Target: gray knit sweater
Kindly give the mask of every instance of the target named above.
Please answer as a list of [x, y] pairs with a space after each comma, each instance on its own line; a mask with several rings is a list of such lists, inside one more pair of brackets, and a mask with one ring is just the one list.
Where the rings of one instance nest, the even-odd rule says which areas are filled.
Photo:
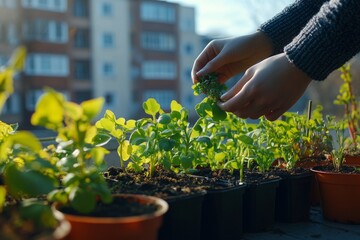
[[285, 52], [289, 60], [296, 66], [303, 71], [310, 77], [315, 80], [323, 80], [334, 70], [338, 68], [360, 51], [360, 0], [298, 0], [273, 18], [260, 26], [259, 30], [263, 32], [270, 38], [273, 43], [274, 49], [274, 54]]

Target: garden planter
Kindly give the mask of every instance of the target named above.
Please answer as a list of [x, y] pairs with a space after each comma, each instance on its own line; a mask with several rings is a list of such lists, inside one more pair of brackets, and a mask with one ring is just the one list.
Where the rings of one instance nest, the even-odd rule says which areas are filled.
[[314, 167], [312, 170], [316, 175], [319, 184], [321, 200], [321, 204], [323, 215], [326, 219], [343, 223], [347, 223], [360, 224], [360, 174], [348, 173], [342, 173], [326, 171], [319, 167]]
[[313, 175], [310, 171], [297, 174], [289, 174], [281, 177], [277, 191], [276, 200], [276, 214], [275, 216], [277, 221], [286, 222], [293, 222], [306, 221], [309, 219], [310, 201], [310, 192]]
[[243, 231], [242, 227], [243, 223], [243, 195], [246, 188], [245, 184], [229, 187], [223, 189], [209, 190], [207, 192], [204, 199], [202, 211], [202, 218], [201, 239], [205, 240], [212, 239], [240, 239], [242, 235]]
[[264, 231], [270, 229], [273, 225], [275, 221], [275, 210], [276, 190], [279, 184], [280, 178], [276, 178], [274, 179], [268, 180], [258, 183], [248, 184], [245, 191], [243, 208], [244, 212], [244, 223], [243, 227], [244, 232], [257, 232]]
[[[117, 239], [136, 240], [140, 239], [157, 240], [158, 235], [158, 231], [162, 223], [163, 216], [168, 209], [168, 204], [163, 200], [158, 198], [140, 195], [124, 194], [113, 195], [116, 198], [124, 198], [130, 202], [135, 201], [141, 204], [154, 204], [158, 206], [157, 210], [153, 213], [136, 216], [118, 217], [96, 217], [75, 215], [66, 213], [62, 213], [71, 225], [71, 231], [68, 240], [74, 240], [85, 239], [89, 240], [110, 239]], [[58, 205], [54, 205], [53, 209], [56, 215], [63, 209]]]
[[[160, 229], [159, 234], [159, 240], [196, 240], [200, 239], [201, 229], [202, 206], [205, 192], [193, 194], [192, 195], [180, 196], [173, 197], [166, 199], [166, 200], [169, 205], [169, 211], [165, 214], [163, 224]], [[142, 239], [148, 239], [147, 237]]]

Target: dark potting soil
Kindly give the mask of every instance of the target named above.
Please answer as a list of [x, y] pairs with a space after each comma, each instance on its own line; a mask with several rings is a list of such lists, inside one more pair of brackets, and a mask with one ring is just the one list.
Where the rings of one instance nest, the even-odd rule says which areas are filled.
[[275, 175], [271, 172], [267, 172], [249, 171], [244, 171], [244, 181], [247, 185], [258, 184], [269, 181], [277, 179], [279, 179], [279, 177]]
[[61, 208], [62, 212], [69, 214], [81, 216], [98, 217], [125, 217], [145, 215], [154, 213], [160, 207], [155, 204], [146, 204], [138, 202], [136, 198], [128, 197], [115, 197], [112, 203], [108, 204], [105, 204], [99, 201], [96, 208], [93, 212], [85, 214], [81, 214], [72, 209], [67, 207]]
[[270, 171], [273, 175], [278, 176], [282, 178], [287, 178], [291, 176], [295, 176], [305, 174], [310, 174], [310, 169], [295, 167], [297, 168], [290, 169], [272, 168], [271, 167]]
[[192, 195], [204, 192], [205, 189], [204, 184], [204, 180], [198, 179], [185, 174], [176, 174], [175, 172], [158, 167], [152, 177], [148, 176], [147, 172], [145, 171], [139, 173], [130, 171], [131, 170], [123, 171], [122, 169], [114, 167], [110, 167], [107, 172], [103, 172], [105, 177], [113, 194], [122, 193], [141, 194], [155, 196], [164, 199], [171, 199], [172, 197]]

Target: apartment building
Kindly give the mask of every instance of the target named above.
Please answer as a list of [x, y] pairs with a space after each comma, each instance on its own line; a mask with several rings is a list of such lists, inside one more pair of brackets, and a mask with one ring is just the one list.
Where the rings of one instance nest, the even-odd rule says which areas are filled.
[[21, 43], [29, 49], [25, 71], [15, 81], [15, 92], [9, 100], [1, 117], [4, 122], [19, 122], [21, 127], [30, 128], [29, 120], [37, 101], [45, 86], [51, 87], [63, 93], [72, 101], [79, 102], [95, 97], [105, 97], [105, 109], [111, 109], [118, 116], [129, 118], [138, 118], [143, 116], [142, 103], [150, 97], [156, 98], [164, 110], [169, 110], [171, 100], [175, 99], [191, 110], [196, 102], [192, 93], [190, 73], [193, 61], [202, 48], [199, 38], [195, 31], [195, 12], [193, 8], [158, 0], [0, 0], [0, 61], [5, 62], [15, 47]]

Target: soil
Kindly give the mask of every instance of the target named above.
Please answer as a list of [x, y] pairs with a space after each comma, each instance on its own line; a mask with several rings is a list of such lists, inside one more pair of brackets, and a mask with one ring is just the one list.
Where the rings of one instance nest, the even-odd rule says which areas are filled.
[[278, 176], [284, 179], [289, 177], [292, 176], [296, 176], [304, 174], [311, 174], [310, 169], [306, 168], [295, 168], [287, 170], [286, 169], [276, 168], [271, 168], [270, 171], [273, 175]]
[[81, 214], [75, 211], [71, 208], [62, 208], [61, 211], [68, 214], [76, 215], [81, 216], [81, 215], [85, 216], [96, 217], [122, 217], [137, 216], [151, 214], [155, 212], [160, 207], [155, 204], [146, 204], [138, 202], [135, 198], [129, 197], [118, 197], [120, 198], [115, 198], [111, 204], [105, 204], [101, 202], [98, 203], [95, 210], [91, 213]]
[[205, 180], [192, 177], [185, 174], [177, 174], [173, 171], [169, 171], [159, 167], [158, 166], [153, 177], [149, 177], [146, 171], [138, 173], [129, 170], [125, 171], [119, 168], [111, 167], [104, 174], [105, 177], [113, 194], [122, 193], [141, 194], [159, 197], [165, 200], [180, 196], [184, 196], [202, 193], [204, 193], [205, 187], [202, 185]]

